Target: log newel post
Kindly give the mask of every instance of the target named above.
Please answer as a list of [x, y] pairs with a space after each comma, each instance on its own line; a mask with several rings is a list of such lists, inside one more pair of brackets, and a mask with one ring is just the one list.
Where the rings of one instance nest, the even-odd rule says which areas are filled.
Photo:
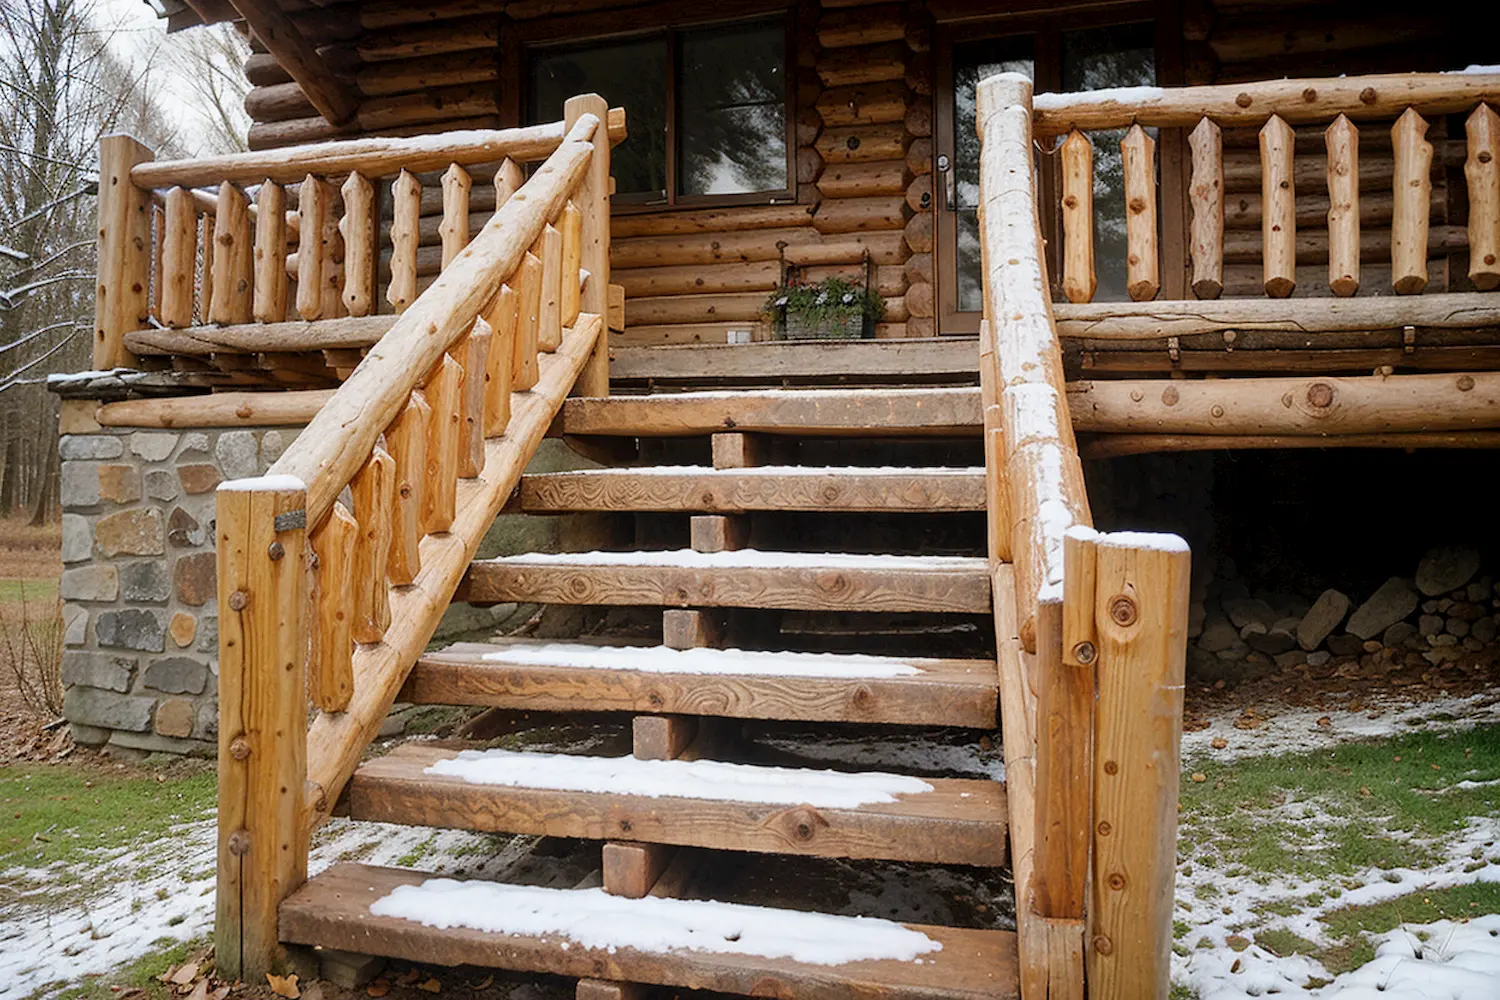
[[1095, 542], [1094, 589], [1095, 651], [1098, 689], [1093, 760], [1093, 858], [1087, 940], [1089, 996], [1097, 1000], [1167, 998], [1169, 990], [1184, 673], [1189, 594], [1189, 548], [1176, 536], [1123, 533], [1098, 536]]
[[135, 358], [125, 346], [124, 335], [147, 326], [151, 301], [149, 285], [152, 247], [149, 192], [135, 184], [130, 174], [134, 165], [153, 160], [153, 151], [127, 134], [107, 135], [100, 140], [100, 162], [97, 203], [98, 236], [97, 249], [96, 312], [93, 360], [94, 369], [134, 366]]
[[308, 571], [305, 489], [293, 480], [269, 478], [225, 485], [217, 494], [218, 595], [221, 611], [219, 645], [218, 883], [215, 940], [217, 970], [222, 977], [256, 981], [283, 961], [277, 930], [278, 904], [306, 879], [308, 838], [301, 816], [307, 770], [307, 729], [306, 636], [303, 619]]
[[[581, 267], [589, 273], [581, 291], [581, 308], [583, 312], [606, 316], [608, 312], [610, 229], [610, 141], [607, 127], [608, 103], [596, 93], [571, 97], [565, 104], [565, 132], [571, 132], [576, 122], [585, 114], [594, 114], [600, 123], [592, 138], [592, 150], [586, 172], [573, 198], [582, 214], [582, 242]], [[604, 329], [575, 386], [573, 394], [581, 396], [605, 396], [609, 394], [609, 356], [608, 331]]]

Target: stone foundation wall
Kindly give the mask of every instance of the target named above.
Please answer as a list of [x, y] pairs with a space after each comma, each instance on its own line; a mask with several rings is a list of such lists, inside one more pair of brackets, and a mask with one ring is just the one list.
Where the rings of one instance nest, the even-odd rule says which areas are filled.
[[63, 656], [64, 712], [77, 742], [138, 751], [213, 753], [216, 739], [218, 618], [215, 559], [215, 490], [220, 481], [262, 474], [296, 436], [298, 428], [161, 431], [106, 428], [83, 434], [65, 434], [60, 442], [63, 515], [61, 596], [64, 602], [65, 646]]

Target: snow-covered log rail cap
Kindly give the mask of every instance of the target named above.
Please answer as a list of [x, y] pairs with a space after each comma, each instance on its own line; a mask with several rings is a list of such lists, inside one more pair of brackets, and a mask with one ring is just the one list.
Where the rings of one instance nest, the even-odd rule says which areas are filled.
[[306, 483], [298, 477], [285, 474], [269, 474], [264, 476], [243, 478], [221, 482], [217, 488], [217, 492], [277, 492], [306, 491]]

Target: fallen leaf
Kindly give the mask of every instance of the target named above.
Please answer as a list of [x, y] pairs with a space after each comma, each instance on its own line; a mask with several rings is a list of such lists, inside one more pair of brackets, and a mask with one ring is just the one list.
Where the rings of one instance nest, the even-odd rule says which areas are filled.
[[301, 992], [298, 986], [298, 975], [291, 974], [283, 978], [267, 972], [266, 979], [273, 993], [288, 1000], [298, 1000], [301, 996]]
[[191, 984], [198, 977], [199, 965], [196, 961], [190, 961], [177, 969], [168, 981], [174, 985], [183, 986]]
[[1223, 737], [1217, 737], [1212, 740], [1211, 745], [1215, 749], [1225, 749], [1228, 745], [1228, 740]]
[[223, 985], [212, 993], [210, 1000], [225, 1000], [231, 990], [230, 985]]
[[415, 968], [411, 968], [397, 976], [396, 981], [398, 985], [409, 986], [414, 984], [423, 977], [421, 970]]
[[1332, 721], [1330, 717], [1325, 715], [1319, 718], [1316, 722], [1317, 726], [1326, 728], [1332, 726]]
[[1191, 775], [1191, 780], [1195, 783], [1204, 783], [1207, 779], [1205, 774], [1201, 772], [1196, 772]]
[[1241, 970], [1242, 964], [1242, 960], [1237, 958], [1231, 967], [1230, 971], [1232, 974], [1236, 974]]
[[386, 996], [390, 991], [390, 983], [382, 979], [378, 979], [370, 983], [366, 988], [366, 994], [371, 997], [376, 998], [381, 998]]
[[187, 1000], [209, 1000], [209, 983], [207, 979], [200, 979], [194, 987]]
[[1359, 789], [1359, 794], [1363, 797], [1369, 797], [1373, 794], [1367, 786], [1361, 786]]
[[442, 990], [442, 984], [434, 977], [429, 977], [428, 979], [417, 984], [417, 988], [423, 991], [431, 993], [440, 993]]

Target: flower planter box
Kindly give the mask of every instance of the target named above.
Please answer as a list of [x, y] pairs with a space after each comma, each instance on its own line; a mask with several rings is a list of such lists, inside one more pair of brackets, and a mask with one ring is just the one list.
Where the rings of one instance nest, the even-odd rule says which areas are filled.
[[873, 323], [866, 317], [857, 315], [848, 317], [825, 319], [818, 319], [787, 313], [777, 325], [777, 339], [792, 340], [852, 339], [866, 338], [873, 335]]

